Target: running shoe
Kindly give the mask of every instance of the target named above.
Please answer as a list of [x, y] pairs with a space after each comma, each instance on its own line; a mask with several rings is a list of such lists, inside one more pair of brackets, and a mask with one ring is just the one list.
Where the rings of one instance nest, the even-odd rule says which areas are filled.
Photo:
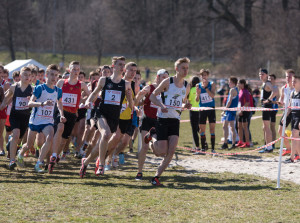
[[238, 147], [242, 146], [244, 143], [242, 141], [238, 141], [238, 143], [234, 146]]
[[151, 141], [152, 137], [156, 132], [155, 127], [152, 127], [149, 131], [144, 137], [144, 142], [147, 144]]
[[194, 153], [192, 154], [195, 155], [200, 155], [201, 154], [201, 150], [200, 149], [196, 149]]
[[236, 147], [235, 143], [234, 143], [231, 145], [232, 146], [227, 149], [235, 149]]
[[119, 163], [120, 165], [124, 165], [125, 163], [125, 157], [124, 153], [120, 153], [119, 156]]
[[86, 159], [87, 158], [82, 158], [81, 160], [81, 164], [80, 173], [79, 174], [80, 178], [83, 178], [86, 174], [87, 165], [86, 167], [84, 164], [84, 163]]
[[227, 143], [223, 143], [223, 144], [220, 149], [228, 149], [228, 147]]
[[98, 169], [98, 168], [100, 164], [100, 158], [98, 157], [95, 164], [97, 169]]
[[54, 166], [56, 162], [56, 159], [58, 158], [51, 156], [50, 158], [50, 162], [48, 166], [48, 172], [51, 174], [53, 172]]
[[39, 162], [37, 162], [34, 168], [37, 173], [44, 173], [45, 171], [44, 166], [43, 168], [43, 163]]
[[111, 169], [111, 165], [112, 164], [108, 163], [104, 166], [104, 170], [107, 171], [109, 171]]
[[133, 149], [131, 148], [130, 147], [129, 153], [133, 153]]
[[18, 151], [17, 160], [17, 165], [21, 167], [22, 168], [24, 168], [25, 167], [24, 162], [24, 157], [20, 155], [20, 151]]
[[104, 169], [103, 165], [99, 165], [99, 167], [96, 172], [96, 174], [97, 176], [102, 175], [104, 175]]
[[157, 186], [163, 186], [159, 181], [159, 177], [154, 177], [153, 179], [152, 177], [151, 183], [152, 185]]
[[273, 152], [273, 149], [267, 149], [265, 148], [261, 150], [260, 149], [259, 153], [269, 153]]
[[283, 149], [283, 153], [282, 156], [288, 155], [291, 154], [291, 150], [285, 149], [284, 151]]
[[244, 144], [239, 147], [241, 148], [250, 148], [250, 143], [244, 143]]
[[28, 157], [29, 155], [29, 151], [27, 151], [24, 153], [24, 157]]
[[66, 160], [67, 152], [63, 152], [61, 158], [62, 162], [64, 160]]
[[9, 170], [14, 170], [17, 165], [15, 161], [13, 160], [14, 161], [10, 161], [9, 166]]
[[117, 156], [113, 155], [112, 160], [113, 160], [112, 165], [113, 168], [117, 168], [119, 163], [118, 158]]
[[290, 158], [289, 158], [285, 160], [285, 163], [294, 163], [295, 161]]
[[5, 151], [3, 149], [0, 153], [0, 156], [5, 156]]
[[143, 175], [140, 171], [139, 174], [138, 172], [135, 178], [135, 180], [142, 180]]
[[299, 160], [300, 160], [300, 159], [299, 155], [295, 155], [294, 160], [295, 162]]
[[212, 148], [211, 153], [215, 153], [217, 152], [213, 149]]

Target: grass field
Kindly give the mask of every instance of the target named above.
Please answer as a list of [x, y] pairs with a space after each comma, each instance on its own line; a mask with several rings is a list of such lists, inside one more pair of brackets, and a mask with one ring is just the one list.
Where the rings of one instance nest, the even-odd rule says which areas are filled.
[[[208, 173], [188, 171], [179, 166], [168, 168], [161, 178], [165, 186], [160, 188], [153, 187], [149, 182], [155, 172], [157, 166], [146, 162], [143, 181], [137, 183], [134, 179], [137, 169], [136, 155], [129, 154], [126, 159], [126, 164], [119, 169], [108, 172], [103, 177], [96, 177], [93, 173], [93, 169], [89, 169], [85, 179], [80, 179], [78, 175], [80, 165], [80, 161], [70, 157], [56, 168], [53, 174], [36, 174], [33, 170], [34, 158], [25, 158], [26, 168], [11, 172], [6, 168], [7, 162], [5, 158], [0, 157], [0, 222], [30, 222], [35, 221], [58, 222], [299, 222], [300, 216], [300, 186], [289, 182], [282, 182], [280, 190], [275, 189], [276, 182], [252, 175], [225, 173]], [[181, 123], [181, 135], [179, 145], [184, 146], [191, 146], [191, 132], [189, 123]], [[251, 128], [254, 139], [261, 146], [262, 138], [261, 120], [257, 119], [252, 122]], [[222, 131], [221, 125], [217, 123], [217, 142], [220, 141]], [[188, 156], [191, 154], [184, 150], [177, 150], [177, 156]], [[184, 111], [182, 119], [188, 119], [188, 113]], [[278, 150], [272, 154], [262, 156], [278, 156]], [[257, 152], [251, 155], [258, 156]], [[256, 115], [260, 115], [258, 111]]]

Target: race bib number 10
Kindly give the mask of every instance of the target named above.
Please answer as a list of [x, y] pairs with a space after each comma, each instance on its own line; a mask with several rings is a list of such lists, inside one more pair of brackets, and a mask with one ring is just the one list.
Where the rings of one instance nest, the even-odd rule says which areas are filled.
[[70, 107], [76, 107], [77, 101], [77, 94], [63, 93], [62, 99], [63, 103], [63, 106]]
[[119, 105], [120, 105], [121, 99], [121, 91], [110, 90], [106, 90], [105, 93], [104, 104]]
[[16, 97], [16, 101], [15, 108], [17, 110], [24, 110], [29, 109], [28, 102], [29, 104], [29, 99], [26, 97]]

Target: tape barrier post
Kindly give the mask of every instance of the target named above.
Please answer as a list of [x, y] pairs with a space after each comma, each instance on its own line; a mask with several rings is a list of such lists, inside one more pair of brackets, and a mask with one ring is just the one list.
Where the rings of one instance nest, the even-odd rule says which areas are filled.
[[281, 167], [282, 157], [283, 145], [285, 132], [286, 126], [287, 110], [289, 99], [289, 97], [286, 97], [285, 106], [283, 121], [283, 125], [281, 137], [282, 137], [281, 140], [280, 149], [279, 158], [278, 169], [277, 186], [276, 188], [279, 189], [280, 187], [280, 183]]

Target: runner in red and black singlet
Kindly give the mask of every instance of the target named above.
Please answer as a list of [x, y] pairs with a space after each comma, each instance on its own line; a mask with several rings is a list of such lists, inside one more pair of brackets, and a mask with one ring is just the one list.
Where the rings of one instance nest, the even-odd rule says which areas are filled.
[[[150, 100], [149, 98], [152, 93], [155, 89], [164, 79], [168, 78], [169, 74], [165, 69], [162, 69], [157, 72], [157, 75], [154, 83], [143, 88], [137, 95], [135, 99], [135, 105], [143, 105], [144, 111], [144, 115], [142, 119], [142, 124], [140, 128], [142, 139], [144, 138], [146, 134], [150, 131], [150, 129], [156, 126], [157, 118], [157, 110], [158, 106], [154, 105]], [[144, 142], [144, 140], [142, 140], [142, 147], [138, 154], [138, 171], [137, 175], [135, 179], [137, 180], [141, 180], [142, 178], [142, 172], [147, 152], [149, 148], [149, 145]], [[146, 97], [144, 101], [140, 101], [145, 97]]]

